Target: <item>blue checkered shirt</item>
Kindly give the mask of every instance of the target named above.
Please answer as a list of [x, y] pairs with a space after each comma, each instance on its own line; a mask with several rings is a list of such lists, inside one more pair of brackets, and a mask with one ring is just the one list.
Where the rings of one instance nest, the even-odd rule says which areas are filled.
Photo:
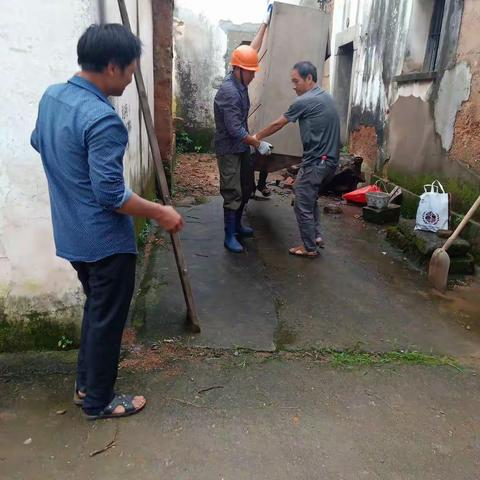
[[92, 83], [78, 76], [75, 76], [66, 83], [50, 86], [41, 98], [36, 126], [31, 137], [31, 146], [40, 153], [48, 183], [54, 236], [57, 255], [70, 261], [93, 262], [118, 253], [137, 253], [132, 217], [116, 212], [131, 196], [132, 192], [125, 184], [123, 174], [123, 157], [128, 141], [127, 129], [106, 96]]

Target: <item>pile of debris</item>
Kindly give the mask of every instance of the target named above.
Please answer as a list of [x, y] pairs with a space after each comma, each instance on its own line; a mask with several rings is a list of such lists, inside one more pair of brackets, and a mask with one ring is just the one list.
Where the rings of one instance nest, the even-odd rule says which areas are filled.
[[[339, 164], [332, 180], [322, 188], [321, 195], [336, 195], [338, 196], [356, 189], [358, 184], [365, 182], [365, 178], [362, 169], [363, 158], [358, 156], [342, 155], [340, 158]], [[283, 182], [276, 182], [280, 186], [286, 189], [292, 189], [300, 167], [298, 165], [294, 165], [285, 170], [282, 174], [284, 179]]]

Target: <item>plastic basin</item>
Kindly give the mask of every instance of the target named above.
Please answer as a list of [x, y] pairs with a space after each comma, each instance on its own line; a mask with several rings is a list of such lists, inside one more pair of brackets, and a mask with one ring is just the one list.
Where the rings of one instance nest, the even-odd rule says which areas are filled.
[[390, 196], [388, 193], [382, 192], [368, 192], [366, 195], [367, 201], [367, 205], [374, 208], [379, 209], [383, 209], [388, 207]]

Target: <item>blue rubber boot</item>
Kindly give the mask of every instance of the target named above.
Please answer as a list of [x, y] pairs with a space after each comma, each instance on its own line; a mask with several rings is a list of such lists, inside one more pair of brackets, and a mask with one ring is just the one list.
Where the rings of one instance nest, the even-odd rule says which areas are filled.
[[225, 234], [225, 238], [224, 245], [228, 250], [234, 253], [242, 253], [244, 250], [242, 245], [238, 241], [235, 235], [236, 231], [236, 212], [232, 210], [224, 209]]
[[242, 217], [244, 208], [243, 205], [240, 209], [235, 212], [235, 221], [236, 219], [235, 226], [236, 234], [240, 236], [244, 236], [246, 237], [253, 236], [254, 232], [254, 231], [251, 227], [243, 226], [242, 223]]

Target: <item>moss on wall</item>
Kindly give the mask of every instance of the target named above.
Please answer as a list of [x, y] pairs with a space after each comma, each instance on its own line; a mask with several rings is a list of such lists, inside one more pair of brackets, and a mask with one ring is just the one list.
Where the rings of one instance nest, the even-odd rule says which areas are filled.
[[[388, 175], [389, 179], [395, 184], [405, 188], [415, 194], [420, 196], [424, 191], [424, 185], [432, 183], [432, 181], [438, 179], [442, 184], [446, 192], [450, 193], [451, 197], [451, 210], [461, 214], [466, 213], [477, 198], [480, 193], [480, 185], [474, 185], [458, 179], [459, 178], [445, 178], [440, 175], [430, 174], [407, 174], [393, 171], [389, 168]], [[480, 211], [477, 212], [473, 219], [480, 220]]]
[[187, 129], [187, 132], [190, 136], [193, 141], [193, 143], [195, 150], [193, 151], [198, 151], [200, 153], [209, 153], [213, 151], [213, 143], [215, 130], [212, 128], [199, 128], [197, 129]]
[[206, 127], [208, 128], [184, 128], [176, 132], [176, 153], [209, 153], [213, 152], [214, 144], [214, 139], [215, 129]]
[[[155, 170], [153, 169], [151, 174], [148, 179], [146, 184], [143, 189], [141, 193], [142, 197], [147, 199], [153, 201], [157, 198], [156, 181]], [[148, 219], [141, 217], [135, 217], [134, 220], [135, 232], [137, 240], [139, 247], [143, 246], [144, 242], [143, 244], [145, 230], [149, 228], [149, 223]]]
[[[20, 321], [9, 321], [4, 319], [0, 319], [0, 352], [12, 352], [34, 350], [54, 350], [76, 348], [79, 343], [79, 326], [73, 322], [63, 323], [52, 318], [50, 314], [32, 312], [26, 316], [24, 320]], [[59, 340], [61, 343], [59, 347]]]
[[[401, 217], [415, 220], [419, 202], [419, 195], [424, 191], [423, 186], [433, 181], [437, 177], [423, 174], [411, 175], [393, 173], [389, 171], [389, 179], [393, 184], [398, 185], [403, 188], [402, 204], [401, 209]], [[466, 212], [474, 202], [480, 193], [479, 188], [456, 179], [447, 179], [439, 178], [446, 191], [452, 195], [452, 212], [450, 228], [454, 229], [460, 222]], [[480, 264], [480, 226], [478, 222], [480, 219], [480, 213], [479, 210], [473, 218], [464, 228], [460, 236], [471, 243], [472, 253], [477, 264]], [[383, 178], [374, 175], [372, 178], [372, 183]]]

